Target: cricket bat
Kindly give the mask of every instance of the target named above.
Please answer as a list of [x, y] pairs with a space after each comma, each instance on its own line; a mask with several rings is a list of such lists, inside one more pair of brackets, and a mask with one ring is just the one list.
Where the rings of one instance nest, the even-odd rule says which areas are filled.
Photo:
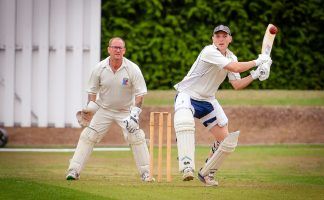
[[269, 24], [264, 35], [262, 46], [261, 54], [266, 54], [270, 56], [270, 55], [272, 48], [275, 37], [278, 31], [277, 27], [272, 24]]

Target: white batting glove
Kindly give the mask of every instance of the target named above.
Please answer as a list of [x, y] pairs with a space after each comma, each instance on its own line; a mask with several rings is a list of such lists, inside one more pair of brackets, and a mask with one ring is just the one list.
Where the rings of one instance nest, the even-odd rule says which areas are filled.
[[253, 79], [254, 80], [258, 79], [260, 76], [260, 71], [259, 67], [255, 70], [251, 70], [250, 73]]
[[260, 73], [259, 80], [262, 81], [263, 81], [269, 78], [270, 73], [270, 69], [272, 62], [272, 60], [267, 61], [269, 62], [264, 63], [257, 68], [260, 68]]
[[136, 130], [139, 129], [139, 116], [142, 110], [140, 108], [136, 107], [132, 107], [130, 112], [130, 116], [125, 119], [123, 120], [125, 121], [123, 121], [127, 130], [131, 133], [132, 133]]
[[269, 61], [270, 60], [271, 60], [270, 56], [265, 54], [259, 54], [259, 57], [255, 60], [254, 60], [256, 64], [256, 66], [262, 65], [261, 64]]

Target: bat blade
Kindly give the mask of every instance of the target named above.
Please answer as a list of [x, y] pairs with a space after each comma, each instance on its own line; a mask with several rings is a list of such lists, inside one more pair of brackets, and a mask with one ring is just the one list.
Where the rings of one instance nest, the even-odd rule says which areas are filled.
[[270, 56], [270, 55], [272, 48], [275, 36], [276, 36], [276, 32], [275, 34], [272, 34], [270, 31], [271, 27], [275, 26], [273, 24], [269, 24], [264, 35], [262, 46], [261, 54], [262, 52], [262, 54], [266, 54]]

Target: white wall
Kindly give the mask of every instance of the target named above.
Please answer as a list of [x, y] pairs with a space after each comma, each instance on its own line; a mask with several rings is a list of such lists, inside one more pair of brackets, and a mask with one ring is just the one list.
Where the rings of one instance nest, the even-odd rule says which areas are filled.
[[51, 126], [58, 127], [64, 127], [68, 126], [79, 127], [74, 115], [86, 102], [87, 96], [85, 89], [90, 70], [100, 60], [100, 34], [101, 0], [0, 0], [0, 125], [8, 127], [17, 126], [28, 127], [32, 126], [45, 127]]

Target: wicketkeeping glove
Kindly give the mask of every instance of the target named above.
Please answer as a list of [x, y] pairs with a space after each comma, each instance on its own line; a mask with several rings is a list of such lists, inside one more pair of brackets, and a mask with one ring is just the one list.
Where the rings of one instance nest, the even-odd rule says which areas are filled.
[[83, 127], [89, 126], [90, 122], [91, 121], [94, 114], [95, 113], [89, 112], [79, 111], [76, 113], [76, 117], [78, 121], [78, 122], [82, 128]]
[[76, 114], [76, 119], [77, 117], [78, 122], [82, 127], [89, 126], [89, 125], [91, 121], [93, 116], [98, 109], [99, 109], [99, 105], [92, 101], [90, 101], [85, 108], [82, 109], [82, 111], [78, 111]]
[[130, 113], [129, 117], [128, 117], [123, 121], [127, 130], [128, 130], [128, 132], [132, 133], [136, 130], [139, 129], [139, 116], [142, 110], [140, 108], [136, 107], [132, 107]]

